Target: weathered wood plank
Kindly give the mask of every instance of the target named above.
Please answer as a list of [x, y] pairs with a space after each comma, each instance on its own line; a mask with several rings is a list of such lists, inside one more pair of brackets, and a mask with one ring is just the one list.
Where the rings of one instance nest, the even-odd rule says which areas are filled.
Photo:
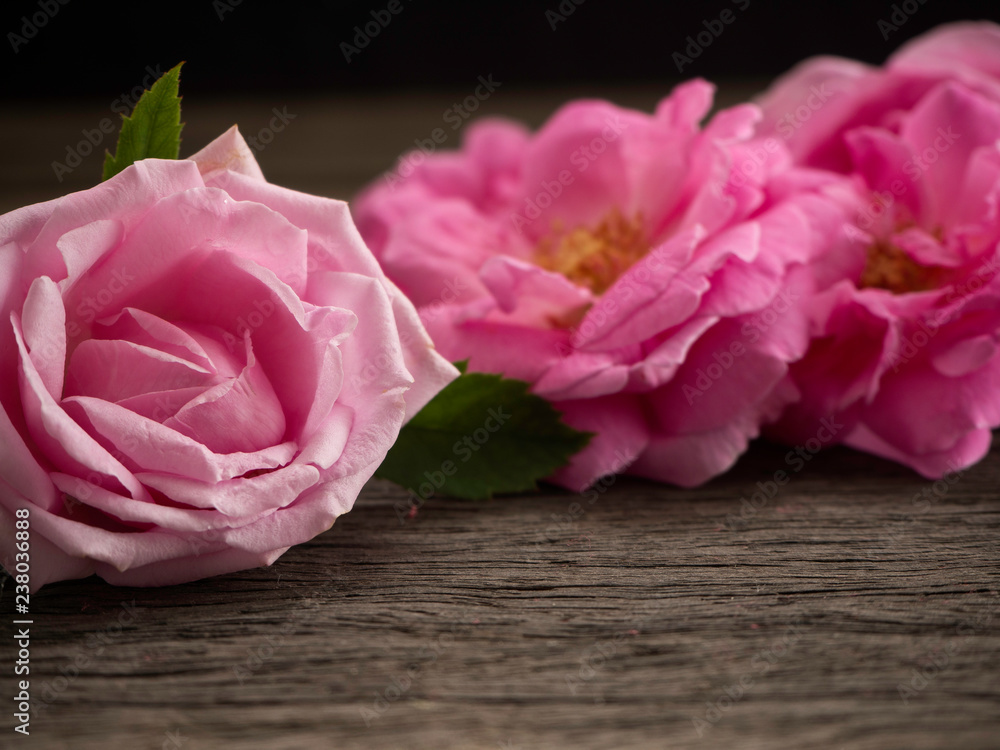
[[[523, 747], [848, 747], [871, 748], [996, 747], [1000, 729], [1000, 596], [998, 592], [999, 452], [924, 505], [913, 500], [929, 483], [893, 466], [842, 449], [822, 454], [742, 525], [728, 524], [759, 481], [785, 465], [781, 448], [760, 444], [729, 474], [699, 490], [677, 490], [621, 479], [594, 501], [560, 491], [477, 504], [435, 499], [402, 524], [392, 508], [404, 495], [389, 484], [373, 482], [355, 510], [315, 541], [292, 550], [273, 567], [161, 590], [115, 589], [95, 580], [49, 586], [37, 597], [32, 662], [36, 697], [82, 653], [91, 660], [32, 724], [37, 744], [44, 747], [161, 747], [178, 730], [188, 747]], [[134, 600], [135, 625], [118, 632], [118, 615]], [[915, 669], [928, 676], [903, 700], [897, 685], [912, 683]]]

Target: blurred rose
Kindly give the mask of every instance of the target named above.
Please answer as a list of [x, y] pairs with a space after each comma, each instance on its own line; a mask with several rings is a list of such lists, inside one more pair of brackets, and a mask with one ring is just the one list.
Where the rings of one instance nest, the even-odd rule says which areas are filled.
[[[813, 337], [807, 356], [792, 367], [792, 380], [803, 394], [770, 433], [792, 443], [815, 436], [826, 416], [844, 425], [837, 438], [849, 445], [904, 463], [928, 477], [938, 477], [977, 462], [990, 449], [991, 429], [1000, 425], [1000, 256], [997, 249], [1000, 236], [1000, 99], [957, 81], [943, 81], [928, 89], [908, 110], [895, 112], [889, 124], [882, 117], [835, 134], [836, 145], [816, 143], [812, 154], [831, 153], [843, 145], [850, 163], [845, 169], [859, 180], [861, 205], [846, 231], [858, 239], [862, 249], [853, 253], [833, 248], [817, 262], [818, 286], [830, 288], [808, 301]], [[992, 46], [992, 58], [972, 37], [966, 45], [949, 45], [947, 49], [962, 49], [985, 69], [1000, 70], [1000, 45]], [[934, 50], [959, 30], [934, 33], [903, 58], [916, 68], [921, 61], [911, 53], [919, 49]], [[958, 54], [954, 68], [961, 71], [963, 57]]]
[[413, 307], [384, 276], [353, 225], [345, 204], [268, 185], [235, 128], [188, 161], [141, 161], [100, 186], [0, 216], [0, 302], [9, 327], [0, 337], [0, 505], [4, 561], [9, 569], [15, 553], [14, 510], [29, 508], [31, 587], [94, 573], [115, 584], [144, 586], [175, 583], [271, 563], [290, 546], [311, 539], [346, 512], [395, 439], [401, 424], [456, 374], [433, 350]]
[[759, 132], [784, 140], [798, 164], [849, 173], [854, 164], [846, 134], [857, 127], [875, 126], [898, 133], [906, 114], [945, 81], [960, 82], [965, 88], [993, 101], [1000, 101], [1000, 26], [989, 22], [961, 22], [942, 26], [910, 41], [893, 54], [882, 69], [839, 57], [824, 56], [807, 59], [775, 82], [758, 100], [765, 114]]
[[701, 130], [699, 124], [711, 107], [713, 88], [701, 80], [680, 86], [649, 115], [597, 101], [578, 101], [564, 107], [534, 136], [515, 124], [488, 120], [470, 128], [462, 152], [406, 156], [397, 170], [369, 188], [354, 206], [359, 227], [391, 278], [414, 300], [438, 348], [451, 359], [469, 358], [471, 368], [531, 381], [534, 392], [552, 401], [571, 426], [597, 433], [592, 443], [552, 480], [578, 490], [606, 474], [623, 472], [684, 485], [700, 484], [729, 467], [766, 422], [798, 395], [785, 378], [788, 363], [803, 354], [808, 332], [800, 314], [790, 312], [815, 279], [802, 266], [824, 248], [853, 242], [843, 233], [844, 214], [834, 201], [818, 198], [809, 182], [820, 184], [825, 178], [783, 175], [780, 200], [772, 190], [772, 175], [781, 175], [788, 156], [778, 139], [756, 139], [757, 107], [747, 105], [720, 112]]

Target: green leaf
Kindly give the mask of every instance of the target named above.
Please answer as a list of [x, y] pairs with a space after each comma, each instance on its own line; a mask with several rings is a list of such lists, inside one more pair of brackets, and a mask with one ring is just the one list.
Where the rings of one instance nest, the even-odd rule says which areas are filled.
[[137, 161], [147, 158], [178, 159], [182, 124], [180, 120], [181, 113], [179, 92], [180, 64], [167, 72], [146, 91], [142, 95], [130, 117], [124, 117], [114, 157], [106, 150], [103, 172], [103, 180], [109, 179]]
[[568, 463], [570, 458], [586, 446], [592, 435], [571, 428], [561, 421], [561, 415], [545, 399], [529, 393], [529, 383], [492, 374], [464, 373], [444, 389], [402, 428], [398, 439], [375, 475], [393, 481], [425, 498], [432, 492], [467, 499], [487, 499], [495, 493], [513, 493], [536, 489], [536, 482]]

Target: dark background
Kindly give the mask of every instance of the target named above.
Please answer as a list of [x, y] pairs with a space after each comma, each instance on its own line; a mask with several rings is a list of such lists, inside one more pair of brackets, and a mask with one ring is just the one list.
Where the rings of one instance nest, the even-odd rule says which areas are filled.
[[[188, 96], [257, 94], [273, 91], [311, 93], [386, 93], [404, 89], [466, 86], [480, 75], [492, 74], [509, 87], [662, 82], [695, 76], [714, 78], [770, 78], [807, 56], [827, 52], [879, 63], [902, 42], [939, 24], [956, 19], [1000, 19], [1000, 3], [935, 0], [900, 2], [808, 2], [766, 3], [762, 0], [716, 0], [694, 3], [586, 0], [553, 29], [545, 10], [559, 11], [560, 0], [532, 3], [477, 2], [435, 3], [423, 0], [398, 0], [403, 9], [348, 64], [339, 45], [353, 42], [356, 29], [388, 6], [389, 0], [330, 3], [264, 3], [251, 0], [208, 0], [187, 4], [157, 2], [99, 3], [89, 0], [4, 0], [0, 15], [2, 74], [0, 97], [9, 100], [79, 97], [106, 101], [141, 82], [146, 65], [168, 67], [185, 59], [183, 93]], [[737, 19], [680, 73], [672, 57], [728, 7]], [[880, 31], [877, 21], [891, 19], [894, 8], [915, 10], [897, 30]], [[22, 27], [37, 14], [46, 21], [29, 40]], [[28, 40], [14, 53], [11, 32]]]

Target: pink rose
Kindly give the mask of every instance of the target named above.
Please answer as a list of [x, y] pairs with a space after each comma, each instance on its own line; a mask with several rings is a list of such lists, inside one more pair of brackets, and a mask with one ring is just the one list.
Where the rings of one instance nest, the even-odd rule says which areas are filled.
[[320, 533], [346, 512], [393, 442], [402, 423], [457, 373], [434, 351], [413, 307], [384, 276], [353, 225], [345, 204], [269, 185], [235, 127], [194, 157], [183, 161], [145, 160], [94, 188], [0, 217], [0, 301], [7, 330], [0, 334], [0, 525], [5, 567], [14, 569], [16, 510], [30, 511], [30, 587], [95, 573], [114, 584], [147, 586], [176, 583], [272, 563], [283, 551]]
[[[837, 441], [905, 464], [932, 479], [979, 461], [989, 448], [992, 429], [1000, 425], [1000, 152], [1000, 97], [992, 96], [988, 87], [945, 78], [925, 90], [911, 106], [832, 133], [830, 142], [815, 141], [809, 154], [828, 154], [843, 146], [849, 162], [844, 169], [856, 176], [862, 202], [846, 232], [859, 239], [860, 250], [833, 248], [816, 262], [826, 291], [808, 301], [813, 340], [805, 358], [791, 367], [792, 380], [804, 395], [771, 431], [774, 436], [794, 442], [816, 436], [824, 417], [843, 425]], [[933, 34], [898, 57], [912, 70], [938, 71], [945, 49], [954, 53], [955, 78], [983, 82], [965, 70], [974, 61], [980, 69], [1000, 73], [1000, 46], [995, 27], [961, 26]], [[995, 42], [987, 55], [984, 38]], [[925, 61], [915, 54], [918, 49], [928, 53]]]
[[828, 56], [811, 58], [801, 63], [775, 82], [758, 100], [765, 114], [759, 132], [782, 138], [787, 144], [797, 163], [845, 173], [851, 170], [853, 162], [845, 134], [857, 127], [876, 126], [898, 133], [902, 117], [942, 82], [955, 81], [987, 98], [1000, 102], [1000, 26], [989, 22], [961, 22], [942, 26], [907, 43], [891, 56], [883, 68], [873, 67], [853, 60]]
[[788, 363], [802, 356], [808, 336], [799, 315], [786, 314], [813, 281], [802, 266], [831, 242], [851, 243], [842, 233], [843, 211], [808, 188], [789, 189], [769, 182], [788, 159], [779, 141], [753, 138], [759, 110], [750, 104], [718, 113], [702, 130], [698, 126], [712, 105], [712, 86], [695, 80], [676, 89], [651, 116], [592, 100], [565, 105], [534, 137], [515, 124], [490, 120], [471, 127], [461, 152], [403, 159], [401, 168], [369, 188], [354, 206], [359, 228], [393, 280], [414, 300], [438, 348], [451, 359], [469, 358], [471, 368], [531, 381], [535, 393], [552, 401], [571, 426], [597, 433], [590, 445], [552, 479], [569, 488], [582, 489], [603, 475], [623, 472], [684, 485], [698, 485], [729, 467], [766, 422], [798, 395], [785, 381]]

